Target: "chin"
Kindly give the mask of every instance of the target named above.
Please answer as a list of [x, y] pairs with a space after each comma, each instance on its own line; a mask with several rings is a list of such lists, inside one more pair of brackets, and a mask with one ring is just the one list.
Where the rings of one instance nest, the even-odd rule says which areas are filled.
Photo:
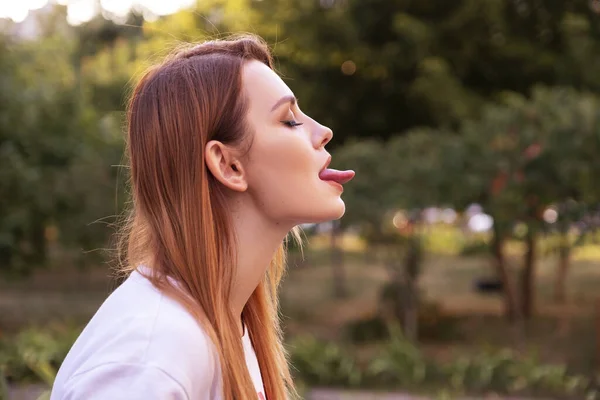
[[340, 199], [334, 203], [327, 204], [327, 207], [323, 207], [318, 214], [313, 214], [310, 219], [309, 223], [321, 223], [340, 219], [345, 213], [345, 206], [344, 202]]
[[345, 213], [345, 204], [343, 201], [339, 201], [341, 202], [341, 206], [338, 207], [338, 211], [337, 209], [334, 218], [331, 219], [333, 220], [337, 220], [341, 218], [342, 218]]

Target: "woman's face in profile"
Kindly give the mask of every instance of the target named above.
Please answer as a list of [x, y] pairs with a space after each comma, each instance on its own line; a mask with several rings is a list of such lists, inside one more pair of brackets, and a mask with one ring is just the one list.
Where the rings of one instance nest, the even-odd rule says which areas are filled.
[[330, 156], [324, 147], [332, 138], [331, 130], [305, 115], [300, 109], [292, 92], [279, 76], [264, 64], [257, 61], [250, 61], [244, 66], [242, 78], [243, 86], [249, 105], [247, 120], [251, 128], [252, 142], [245, 164], [247, 174], [248, 192], [259, 209], [270, 219], [279, 223], [296, 225], [303, 223], [321, 222], [340, 218], [346, 209], [341, 197], [343, 189], [340, 185], [329, 180], [322, 180], [319, 176], [330, 160]]

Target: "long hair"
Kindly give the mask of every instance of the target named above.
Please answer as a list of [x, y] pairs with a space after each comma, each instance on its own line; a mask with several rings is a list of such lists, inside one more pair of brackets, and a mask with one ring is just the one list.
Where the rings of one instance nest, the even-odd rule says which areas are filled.
[[[210, 139], [233, 145], [250, 146], [252, 133], [246, 121], [248, 106], [242, 87], [242, 67], [250, 60], [257, 60], [272, 68], [272, 59], [267, 46], [257, 37], [246, 35], [233, 39], [212, 41], [176, 50], [161, 63], [146, 72], [133, 90], [128, 107], [127, 155], [129, 159], [132, 206], [121, 240], [125, 250], [121, 256], [120, 271], [126, 275], [139, 265], [150, 266], [149, 279], [158, 289], [180, 302], [197, 320], [213, 341], [219, 357], [224, 395], [226, 400], [256, 399], [256, 392], [246, 367], [239, 329], [239, 316], [232, 315], [229, 302], [235, 270], [235, 239], [226, 204], [224, 187], [212, 176], [205, 163], [205, 146]], [[283, 346], [279, 318], [277, 290], [285, 268], [285, 243], [282, 243], [272, 260], [265, 276], [251, 296], [242, 313], [243, 320], [256, 352], [267, 397], [271, 400], [278, 400], [296, 396]]]

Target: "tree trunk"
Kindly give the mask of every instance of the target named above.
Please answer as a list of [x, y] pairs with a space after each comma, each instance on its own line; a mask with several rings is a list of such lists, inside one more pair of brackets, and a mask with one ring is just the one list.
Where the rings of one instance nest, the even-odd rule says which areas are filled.
[[497, 273], [501, 280], [503, 289], [505, 309], [505, 315], [509, 321], [514, 322], [520, 319], [520, 312], [519, 312], [515, 285], [512, 278], [508, 272], [504, 255], [504, 238], [498, 229], [495, 227], [493, 232], [492, 243], [492, 252]]
[[600, 370], [600, 299], [596, 300], [595, 308], [594, 313], [595, 311], [594, 325], [595, 347], [595, 356], [596, 368]]
[[406, 277], [405, 286], [405, 298], [403, 322], [403, 326], [404, 334], [408, 340], [414, 343], [418, 340], [418, 305], [417, 288], [414, 280], [410, 277]]
[[568, 243], [568, 239], [565, 235], [561, 238], [561, 242], [559, 250], [559, 256], [557, 272], [555, 277], [554, 294], [555, 301], [559, 304], [566, 304], [566, 282], [570, 264], [571, 249]]
[[46, 262], [47, 256], [47, 250], [45, 232], [46, 227], [45, 224], [46, 218], [42, 212], [34, 211], [31, 220], [32, 229], [30, 233], [30, 241], [32, 249], [32, 253], [29, 262], [35, 264], [27, 267], [37, 267]]
[[331, 261], [333, 276], [333, 284], [334, 296], [337, 298], [341, 298], [346, 297], [348, 293], [347, 290], [346, 277], [344, 263], [343, 253], [339, 246], [340, 235], [341, 231], [339, 222], [333, 220], [330, 239], [331, 253]]
[[7, 380], [5, 377], [4, 367], [0, 367], [0, 399], [9, 399], [10, 395], [9, 394], [9, 388]]
[[404, 267], [403, 276], [405, 293], [404, 297], [403, 328], [406, 338], [412, 342], [416, 342], [418, 338], [418, 317], [419, 305], [417, 280], [420, 272], [420, 266], [422, 259], [420, 237], [414, 236], [409, 239]]
[[521, 307], [522, 314], [525, 319], [531, 318], [534, 312], [535, 286], [535, 265], [537, 253], [536, 252], [536, 235], [530, 226], [526, 236], [526, 244], [527, 248], [525, 254], [524, 265], [521, 278]]

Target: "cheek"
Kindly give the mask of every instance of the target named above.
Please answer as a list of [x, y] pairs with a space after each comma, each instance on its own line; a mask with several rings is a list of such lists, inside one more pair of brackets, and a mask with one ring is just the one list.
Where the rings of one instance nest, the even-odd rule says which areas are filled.
[[250, 191], [259, 203], [269, 208], [278, 207], [287, 207], [295, 205], [297, 201], [302, 201], [314, 188], [318, 181], [318, 168], [314, 150], [306, 140], [298, 137], [291, 137], [274, 140], [266, 140], [260, 143], [255, 143], [249, 154], [250, 160], [248, 171], [249, 187]]
[[[269, 177], [278, 177], [285, 181], [285, 178], [292, 179], [296, 177], [307, 176], [316, 172], [316, 168], [314, 156], [314, 150], [306, 140], [293, 136], [288, 137], [266, 140], [256, 146], [253, 153], [251, 150], [251, 157], [255, 172], [261, 173], [254, 178]], [[279, 184], [285, 183], [280, 180]]]

